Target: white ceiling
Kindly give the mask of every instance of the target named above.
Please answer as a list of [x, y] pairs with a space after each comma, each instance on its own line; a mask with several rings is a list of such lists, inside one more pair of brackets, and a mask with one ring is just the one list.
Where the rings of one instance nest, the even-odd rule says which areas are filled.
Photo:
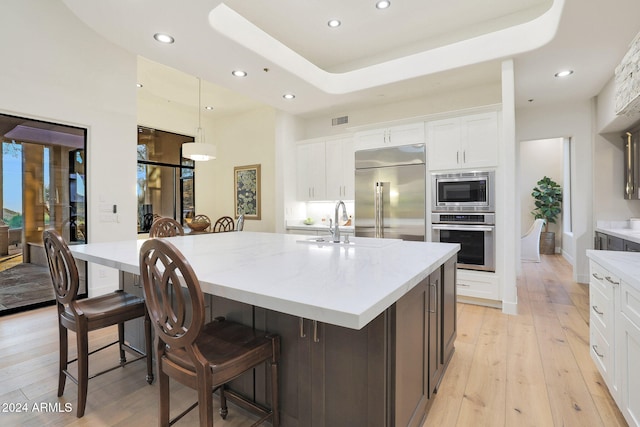
[[[263, 103], [290, 113], [308, 117], [437, 93], [500, 81], [500, 61], [507, 57], [515, 58], [517, 107], [590, 99], [596, 95], [610, 78], [633, 38], [640, 30], [640, 0], [626, 0], [393, 0], [389, 10], [376, 10], [374, 0], [227, 0], [222, 7], [219, 0], [190, 0], [186, 2], [171, 0], [111, 0], [107, 1], [61, 0], [86, 24], [111, 41], [143, 57], [139, 62], [139, 80], [143, 83], [142, 96], [197, 106], [197, 75], [206, 81], [203, 105], [213, 105], [222, 114], [252, 108]], [[558, 30], [548, 44], [540, 33], [539, 28], [551, 29], [552, 13], [564, 4]], [[151, 37], [158, 32], [170, 33], [177, 40], [173, 45], [161, 45]], [[561, 80], [552, 75], [564, 67], [576, 70], [573, 76]], [[339, 18], [343, 25], [336, 29], [328, 28], [327, 20]], [[235, 68], [249, 72], [247, 77], [239, 79], [230, 74]], [[286, 92], [296, 93], [296, 100], [286, 100], [281, 97]]]

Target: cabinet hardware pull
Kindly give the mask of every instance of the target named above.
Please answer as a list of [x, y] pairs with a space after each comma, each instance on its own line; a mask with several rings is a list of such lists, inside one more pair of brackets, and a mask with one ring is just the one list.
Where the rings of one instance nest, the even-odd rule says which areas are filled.
[[463, 163], [466, 163], [466, 150], [464, 150], [463, 153]]
[[469, 287], [472, 285], [461, 283], [457, 283], [457, 286], [465, 287]]
[[300, 317], [299, 320], [299, 326], [300, 338], [306, 338], [306, 334], [304, 332], [304, 318]]
[[599, 311], [597, 306], [595, 305], [592, 306], [593, 311], [594, 311], [599, 315], [603, 315], [604, 313]]
[[599, 353], [597, 349], [597, 346], [596, 345], [592, 345], [592, 348], [596, 355], [601, 358], [604, 358], [604, 355]]
[[602, 280], [603, 278], [604, 277], [599, 277], [596, 273], [592, 273], [592, 276], [598, 280]]
[[[429, 312], [432, 313], [436, 313], [436, 306], [437, 290], [436, 286], [438, 286], [434, 283], [431, 283], [430, 286], [434, 291], [433, 294], [433, 298], [430, 297], [430, 307]], [[433, 309], [431, 309], [431, 306], [433, 306]]]
[[315, 319], [313, 322], [313, 341], [317, 343], [317, 342], [321, 342], [320, 341], [318, 337], [318, 323]]
[[456, 162], [458, 165], [459, 161], [459, 151], [457, 151], [456, 156]]
[[611, 284], [615, 285], [619, 285], [619, 282], [617, 282], [613, 280], [612, 280], [610, 276], [605, 276], [606, 280], [610, 282]]

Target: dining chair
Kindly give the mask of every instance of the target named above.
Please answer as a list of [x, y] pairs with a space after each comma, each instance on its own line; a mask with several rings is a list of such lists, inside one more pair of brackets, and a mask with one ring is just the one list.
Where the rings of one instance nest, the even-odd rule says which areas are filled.
[[226, 232], [233, 231], [234, 229], [234, 221], [231, 217], [227, 216], [223, 216], [216, 220], [216, 221], [213, 227], [213, 232]]
[[[200, 426], [213, 427], [213, 392], [219, 391], [221, 408], [220, 415], [224, 420], [228, 414], [227, 399], [255, 412], [261, 417], [254, 425], [270, 420], [274, 427], [279, 427], [278, 396], [278, 365], [280, 353], [280, 338], [241, 324], [219, 318], [205, 325], [204, 296], [198, 279], [189, 262], [177, 248], [164, 239], [150, 239], [144, 242], [140, 250], [140, 273], [147, 306], [155, 332], [156, 363], [159, 382], [159, 425], [165, 427], [171, 425], [198, 405]], [[244, 373], [263, 364], [270, 366], [271, 409], [266, 408], [226, 388], [225, 384]], [[197, 391], [198, 401], [171, 420], [169, 419], [170, 407], [170, 378]], [[176, 299], [173, 295], [182, 295], [182, 288], [186, 286], [186, 296]]]
[[[67, 245], [59, 233], [54, 230], [44, 230], [43, 235], [43, 242], [56, 299], [59, 330], [59, 354], [58, 397], [63, 395], [67, 376], [78, 385], [77, 414], [78, 419], [84, 415], [87, 398], [88, 380], [146, 357], [147, 365], [147, 373], [146, 380], [150, 385], [153, 381], [151, 350], [151, 326], [144, 299], [119, 290], [106, 295], [85, 299], [78, 299], [79, 275], [75, 261]], [[88, 362], [89, 356], [115, 344], [119, 345], [120, 361], [118, 365], [89, 376], [88, 371]], [[144, 316], [146, 354], [126, 344], [124, 338], [124, 322]], [[90, 352], [88, 348], [88, 332], [114, 325], [118, 326], [118, 340]], [[75, 332], [77, 343], [77, 358], [69, 361], [68, 352], [68, 330]], [[69, 364], [77, 362], [77, 378], [68, 371]], [[137, 358], [126, 361], [125, 350], [134, 354]]]
[[184, 235], [184, 230], [182, 226], [179, 222], [172, 218], [168, 217], [162, 217], [155, 219], [149, 231], [149, 237], [170, 237], [180, 235], [180, 236]]
[[245, 217], [244, 214], [242, 214], [238, 217], [236, 225], [236, 231], [243, 231]]

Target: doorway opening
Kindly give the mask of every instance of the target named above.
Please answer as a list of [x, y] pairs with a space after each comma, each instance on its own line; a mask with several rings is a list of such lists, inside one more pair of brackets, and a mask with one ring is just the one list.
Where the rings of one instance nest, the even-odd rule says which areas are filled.
[[[563, 202], [560, 216], [556, 220], [556, 224], [548, 224], [548, 230], [555, 232], [555, 243], [556, 253], [566, 254], [571, 252], [572, 243], [571, 198], [571, 138], [557, 138], [522, 141], [519, 148], [520, 153], [519, 158], [518, 178], [519, 186], [521, 235], [525, 234], [535, 219], [532, 212], [535, 208], [535, 201], [531, 194], [538, 181], [546, 176], [550, 178], [562, 187]], [[570, 262], [572, 257], [568, 257]]]
[[[57, 229], [69, 245], [86, 243], [87, 224], [86, 217], [86, 129], [14, 116], [0, 114], [0, 130], [2, 149], [0, 161], [0, 210], [2, 214], [0, 225], [0, 314], [7, 314], [53, 303], [54, 296], [42, 243], [42, 231], [50, 228]], [[86, 294], [86, 288], [82, 282], [79, 294]]]

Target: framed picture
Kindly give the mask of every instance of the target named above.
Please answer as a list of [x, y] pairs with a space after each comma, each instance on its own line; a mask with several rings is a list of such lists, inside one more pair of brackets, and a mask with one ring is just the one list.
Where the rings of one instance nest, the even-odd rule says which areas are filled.
[[235, 218], [237, 218], [243, 213], [246, 220], [261, 220], [261, 197], [260, 188], [261, 182], [260, 173], [261, 175], [260, 163], [254, 165], [240, 166], [234, 167], [234, 196]]

